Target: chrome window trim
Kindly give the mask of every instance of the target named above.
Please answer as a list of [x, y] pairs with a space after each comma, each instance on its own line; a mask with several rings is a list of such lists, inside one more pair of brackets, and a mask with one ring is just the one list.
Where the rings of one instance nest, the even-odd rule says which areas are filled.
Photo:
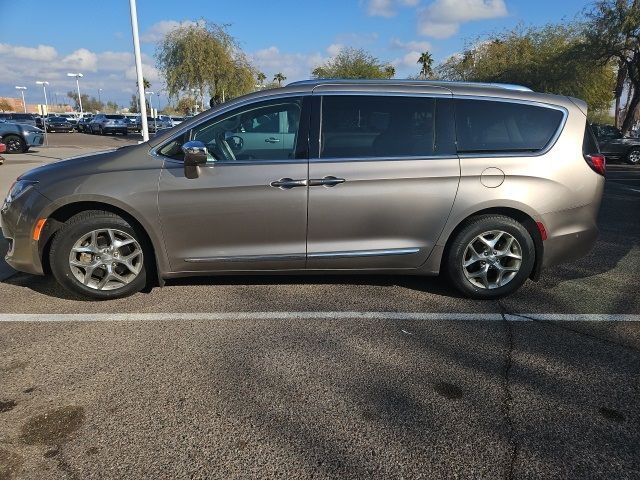
[[[464, 153], [458, 152], [459, 159], [488, 158], [523, 157], [535, 157], [544, 155], [550, 151], [556, 143], [565, 128], [568, 117], [568, 109], [562, 106], [533, 100], [519, 99], [515, 99], [506, 97], [454, 94], [452, 100], [469, 100], [490, 101], [508, 103], [515, 103], [528, 105], [557, 110], [561, 112], [563, 116], [556, 131], [544, 148], [536, 151], [528, 152], [508, 150], [491, 152], [477, 153]], [[456, 129], [456, 138], [457, 136], [457, 127]]]
[[325, 158], [313, 158], [308, 161], [311, 163], [329, 163], [352, 162], [372, 162], [391, 161], [395, 162], [400, 161], [417, 161], [440, 160], [458, 160], [458, 155], [433, 155], [431, 156], [407, 156], [385, 157], [347, 157]]
[[[312, 92], [292, 92], [282, 93], [240, 101], [221, 108], [204, 117], [198, 124], [191, 124], [180, 129], [165, 141], [149, 150], [149, 154], [156, 158], [170, 160], [176, 162], [183, 163], [182, 161], [173, 159], [159, 153], [159, 150], [177, 138], [196, 126], [208, 121], [211, 119], [237, 108], [254, 103], [258, 103], [266, 101], [289, 98], [296, 97], [304, 97], [311, 96]], [[228, 161], [224, 163], [236, 164], [238, 161]], [[265, 163], [265, 161], [257, 161], [257, 163]], [[305, 158], [304, 163], [307, 163]], [[223, 161], [218, 162], [223, 164]]]
[[334, 96], [373, 96], [377, 97], [384, 96], [395, 97], [399, 96], [404, 97], [417, 97], [440, 98], [446, 98], [450, 99], [453, 97], [452, 93], [442, 93], [420, 92], [411, 93], [407, 92], [369, 91], [359, 91], [337, 90], [317, 91], [313, 90], [313, 96], [325, 96], [329, 95]]

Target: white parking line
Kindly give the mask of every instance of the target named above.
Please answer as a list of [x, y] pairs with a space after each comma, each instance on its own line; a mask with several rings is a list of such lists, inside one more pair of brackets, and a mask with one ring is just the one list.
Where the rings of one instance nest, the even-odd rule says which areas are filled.
[[157, 313], [85, 314], [0, 314], [0, 322], [127, 322], [150, 321], [184, 321], [267, 320], [345, 320], [349, 319], [378, 320], [443, 321], [500, 321], [507, 320], [513, 322], [554, 321], [577, 322], [640, 322], [640, 314], [509, 314], [491, 313], [426, 313], [404, 312], [312, 312], [222, 312], [200, 313]]

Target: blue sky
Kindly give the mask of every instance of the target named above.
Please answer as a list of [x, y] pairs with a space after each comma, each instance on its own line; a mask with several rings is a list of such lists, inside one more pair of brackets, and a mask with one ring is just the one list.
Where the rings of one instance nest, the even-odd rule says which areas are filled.
[[[428, 48], [437, 62], [461, 50], [464, 45], [483, 35], [522, 23], [535, 25], [571, 19], [589, 3], [584, 0], [326, 0], [319, 2], [284, 0], [265, 1], [249, 0], [241, 2], [213, 0], [137, 0], [145, 76], [152, 81], [152, 90], [162, 90], [162, 79], [154, 64], [155, 43], [166, 31], [182, 22], [203, 19], [227, 25], [256, 66], [270, 78], [280, 70], [291, 80], [308, 78], [312, 68], [346, 46], [362, 47], [370, 51], [383, 61], [394, 65], [400, 78], [417, 73], [416, 54]], [[126, 106], [135, 88], [135, 75], [128, 0], [79, 1], [71, 0], [0, 0], [0, 11], [6, 12], [16, 8], [28, 14], [29, 22], [4, 21], [0, 33], [0, 96], [16, 96], [15, 85], [27, 85], [27, 103], [41, 103], [42, 90], [35, 85], [35, 80], [48, 80], [52, 100], [75, 87], [74, 81], [66, 77], [67, 72], [80, 71], [86, 76], [81, 80], [81, 90], [96, 97], [100, 87], [103, 100], [114, 100]], [[166, 96], [162, 95], [161, 102], [166, 103]]]

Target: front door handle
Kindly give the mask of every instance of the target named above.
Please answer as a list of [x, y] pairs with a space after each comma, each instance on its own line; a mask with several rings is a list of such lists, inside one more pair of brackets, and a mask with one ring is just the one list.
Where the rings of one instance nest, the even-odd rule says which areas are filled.
[[311, 186], [323, 186], [332, 187], [339, 184], [344, 183], [346, 180], [343, 178], [338, 178], [334, 176], [327, 176], [321, 179], [310, 179], [308, 183], [310, 187]]
[[289, 189], [297, 187], [307, 186], [308, 183], [306, 179], [300, 180], [294, 180], [287, 177], [270, 183], [271, 186], [282, 189]]
[[274, 137], [270, 137], [265, 139], [265, 142], [270, 143], [276, 143], [280, 142], [280, 139]]

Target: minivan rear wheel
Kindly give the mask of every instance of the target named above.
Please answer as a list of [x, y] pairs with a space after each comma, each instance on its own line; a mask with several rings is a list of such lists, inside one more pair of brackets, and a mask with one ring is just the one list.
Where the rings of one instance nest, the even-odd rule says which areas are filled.
[[126, 221], [113, 213], [104, 211], [87, 211], [78, 214], [68, 220], [56, 234], [51, 245], [49, 258], [52, 273], [58, 282], [69, 291], [83, 296], [101, 300], [125, 297], [142, 290], [146, 284], [146, 270], [142, 236]]
[[530, 234], [524, 226], [512, 218], [500, 215], [482, 215], [472, 219], [459, 231], [449, 246], [446, 260], [446, 271], [454, 286], [466, 296], [479, 299], [494, 299], [508, 295], [516, 291], [529, 278], [535, 263], [535, 247]]

